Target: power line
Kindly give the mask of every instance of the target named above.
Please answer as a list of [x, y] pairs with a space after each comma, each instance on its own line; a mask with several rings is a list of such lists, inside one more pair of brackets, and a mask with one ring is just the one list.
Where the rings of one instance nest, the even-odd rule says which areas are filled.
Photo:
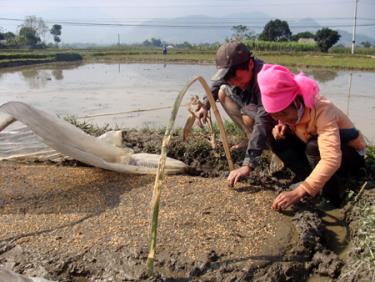
[[[187, 2], [176, 4], [174, 0], [171, 5], [171, 3], [152, 5], [154, 4], [148, 5], [135, 4], [125, 5], [111, 5], [107, 3], [104, 5], [93, 5], [89, 6], [85, 5], [57, 5], [58, 7], [67, 8], [84, 8], [88, 9], [93, 8], [111, 8], [115, 9], [128, 8], [156, 8], [160, 9], [181, 8], [197, 7], [200, 8], [208, 7], [212, 8], [221, 7], [225, 8], [226, 7], [234, 8], [241, 7], [258, 7], [289, 6], [293, 6], [300, 5], [298, 6], [315, 5], [320, 5], [322, 4], [315, 1], [290, 1], [292, 2], [279, 1], [276, 3], [247, 3], [249, 2], [241, 3], [233, 3], [233, 1], [227, 1], [227, 4], [218, 4], [217, 2], [210, 4], [204, 4], [202, 7], [201, 1], [195, 1], [198, 3], [185, 3]], [[353, 4], [353, 0], [326, 0], [326, 4]], [[4, 7], [14, 6], [14, 4], [6, 5], [3, 4]], [[55, 5], [47, 5], [52, 7]], [[35, 6], [34, 5], [29, 6]]]
[[[193, 25], [212, 24], [217, 24], [220, 20], [220, 23], [225, 24], [250, 24], [263, 23], [266, 21], [277, 19], [275, 18], [268, 17], [266, 18], [251, 19], [245, 18], [226, 18], [214, 19], [216, 18], [208, 19], [184, 19], [182, 18], [175, 21], [181, 24]], [[172, 20], [170, 19], [162, 19], [146, 18], [142, 19], [132, 18], [110, 18], [112, 19], [104, 18], [90, 18], [90, 23], [107, 24], [148, 24], [166, 24]], [[320, 18], [320, 22], [346, 22], [352, 21], [352, 17], [348, 17], [344, 18]], [[48, 19], [45, 21], [52, 22], [77, 22], [73, 19]], [[308, 20], [310, 19], [292, 18], [282, 18], [281, 20], [292, 22], [295, 22], [303, 20]], [[369, 21], [375, 21], [375, 18], [363, 18], [357, 17], [357, 21], [364, 21], [365, 23]], [[11, 20], [22, 21], [22, 19], [8, 19]], [[312, 20], [319, 20], [317, 17]]]
[[[210, 29], [226, 29], [234, 27], [230, 25], [198, 24], [179, 24], [181, 25], [175, 24], [144, 24], [122, 23], [112, 23], [86, 22], [64, 21], [58, 21], [60, 20], [53, 21], [47, 20], [46, 23], [52, 24], [57, 23], [66, 25], [70, 26], [91, 27], [95, 26], [110, 27], [129, 27], [162, 28], [170, 28], [193, 29], [199, 29], [203, 28]], [[290, 25], [291, 28], [318, 28], [324, 26], [328, 25]], [[327, 26], [334, 28], [341, 27], [351, 27], [353, 24], [336, 24]], [[0, 20], [10, 21], [23, 22], [25, 19], [5, 18], [0, 18]], [[357, 26], [368, 27], [375, 26], [375, 23], [369, 23], [365, 24], [357, 24]], [[263, 25], [252, 25], [251, 23], [250, 27], [255, 28], [263, 28]]]
[[[222, 17], [218, 18], [206, 17], [200, 17], [198, 18], [189, 18], [190, 21], [195, 21], [195, 20], [207, 22], [212, 21], [218, 20], [222, 21], [231, 20], [235, 20], [237, 21], [247, 19], [245, 20], [255, 21], [268, 20], [272, 18], [278, 18], [276, 17], [259, 17], [255, 18], [241, 17]], [[156, 21], [160, 21], [171, 20], [171, 18], [139, 17], [134, 18], [126, 17], [126, 21], [149, 21], [151, 20]], [[314, 17], [313, 20], [351, 20], [353, 17]], [[107, 20], [112, 21], [122, 21], [125, 19], [123, 18], [109, 17], [111, 18], [89, 18], [92, 20], [100, 20], [105, 21]], [[312, 19], [307, 17], [301, 18], [284, 18], [283, 16], [282, 20], [299, 20]], [[374, 20], [375, 22], [375, 17], [373, 18], [362, 17], [358, 17], [358, 19], [367, 20]], [[73, 21], [76, 19], [59, 19], [58, 21], [64, 20], [65, 21]], [[50, 21], [56, 21], [55, 19], [47, 19]], [[179, 17], [180, 20], [184, 19], [184, 17]]]

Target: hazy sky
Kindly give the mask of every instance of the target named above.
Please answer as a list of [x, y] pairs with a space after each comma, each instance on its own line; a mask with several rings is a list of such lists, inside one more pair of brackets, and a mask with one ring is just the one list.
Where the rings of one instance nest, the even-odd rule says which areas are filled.
[[[341, 29], [351, 30], [350, 26], [353, 22], [355, 0], [257, 0], [191, 0], [187, 1], [169, 0], [138, 0], [132, 1], [118, 0], [0, 0], [0, 26], [3, 30], [16, 32], [17, 26], [23, 22], [10, 20], [22, 19], [27, 16], [34, 15], [43, 18], [50, 26], [54, 23], [70, 21], [75, 22], [136, 24], [155, 18], [170, 18], [194, 15], [204, 15], [212, 17], [223, 17], [223, 23], [235, 24], [234, 19], [229, 18], [231, 14], [251, 12], [256, 12], [291, 22], [304, 18], [313, 18], [322, 24], [336, 26], [347, 25]], [[375, 0], [359, 0], [358, 7], [358, 32], [375, 38]], [[97, 42], [101, 42], [100, 38], [106, 38], [101, 34], [80, 40], [79, 34], [85, 33], [84, 28], [77, 26], [67, 26], [62, 23], [63, 27], [64, 42]], [[107, 28], [108, 33], [115, 32], [112, 28]], [[128, 30], [132, 27], [120, 27]]]

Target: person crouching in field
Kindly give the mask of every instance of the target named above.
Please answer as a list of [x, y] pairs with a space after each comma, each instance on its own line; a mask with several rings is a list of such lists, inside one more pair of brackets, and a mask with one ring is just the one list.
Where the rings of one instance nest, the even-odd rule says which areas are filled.
[[320, 193], [336, 207], [340, 206], [344, 197], [344, 187], [340, 187], [338, 177], [355, 173], [364, 165], [364, 159], [366, 144], [363, 136], [354, 126], [349, 117], [327, 99], [319, 95], [319, 87], [317, 82], [301, 73], [296, 75], [291, 72], [288, 68], [278, 65], [265, 64], [258, 74], [258, 81], [263, 105], [265, 109], [278, 123], [272, 130], [273, 139], [271, 143], [272, 150], [284, 163], [290, 169], [302, 180], [294, 190], [283, 192], [277, 196], [272, 205], [274, 210], [284, 210], [308, 195], [313, 197]]

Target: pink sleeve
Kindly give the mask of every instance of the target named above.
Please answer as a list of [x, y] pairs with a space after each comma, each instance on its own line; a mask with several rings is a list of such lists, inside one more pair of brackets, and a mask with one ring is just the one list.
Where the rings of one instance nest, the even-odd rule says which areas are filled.
[[339, 127], [337, 123], [337, 117], [335, 108], [327, 106], [329, 107], [322, 107], [319, 112], [317, 110], [316, 125], [318, 137], [318, 145], [320, 153], [320, 160], [309, 176], [305, 180], [302, 185], [306, 192], [312, 196], [316, 196], [330, 178], [334, 175], [336, 171], [340, 168], [341, 164], [342, 155], [340, 143]]

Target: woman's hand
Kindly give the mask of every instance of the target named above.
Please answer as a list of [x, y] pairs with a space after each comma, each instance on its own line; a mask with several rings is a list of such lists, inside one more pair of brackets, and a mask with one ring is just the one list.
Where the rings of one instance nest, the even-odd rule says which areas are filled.
[[249, 175], [252, 169], [251, 168], [251, 167], [246, 165], [239, 168], [231, 171], [227, 179], [229, 187], [233, 187], [240, 179]]
[[298, 186], [297, 188], [291, 191], [282, 192], [277, 196], [272, 205], [272, 209], [279, 211], [280, 210], [284, 210], [296, 203], [306, 195], [306, 191], [304, 190], [302, 186]]
[[272, 130], [272, 134], [275, 139], [276, 140], [283, 139], [285, 138], [285, 134], [287, 129], [287, 125], [283, 124], [277, 124]]

